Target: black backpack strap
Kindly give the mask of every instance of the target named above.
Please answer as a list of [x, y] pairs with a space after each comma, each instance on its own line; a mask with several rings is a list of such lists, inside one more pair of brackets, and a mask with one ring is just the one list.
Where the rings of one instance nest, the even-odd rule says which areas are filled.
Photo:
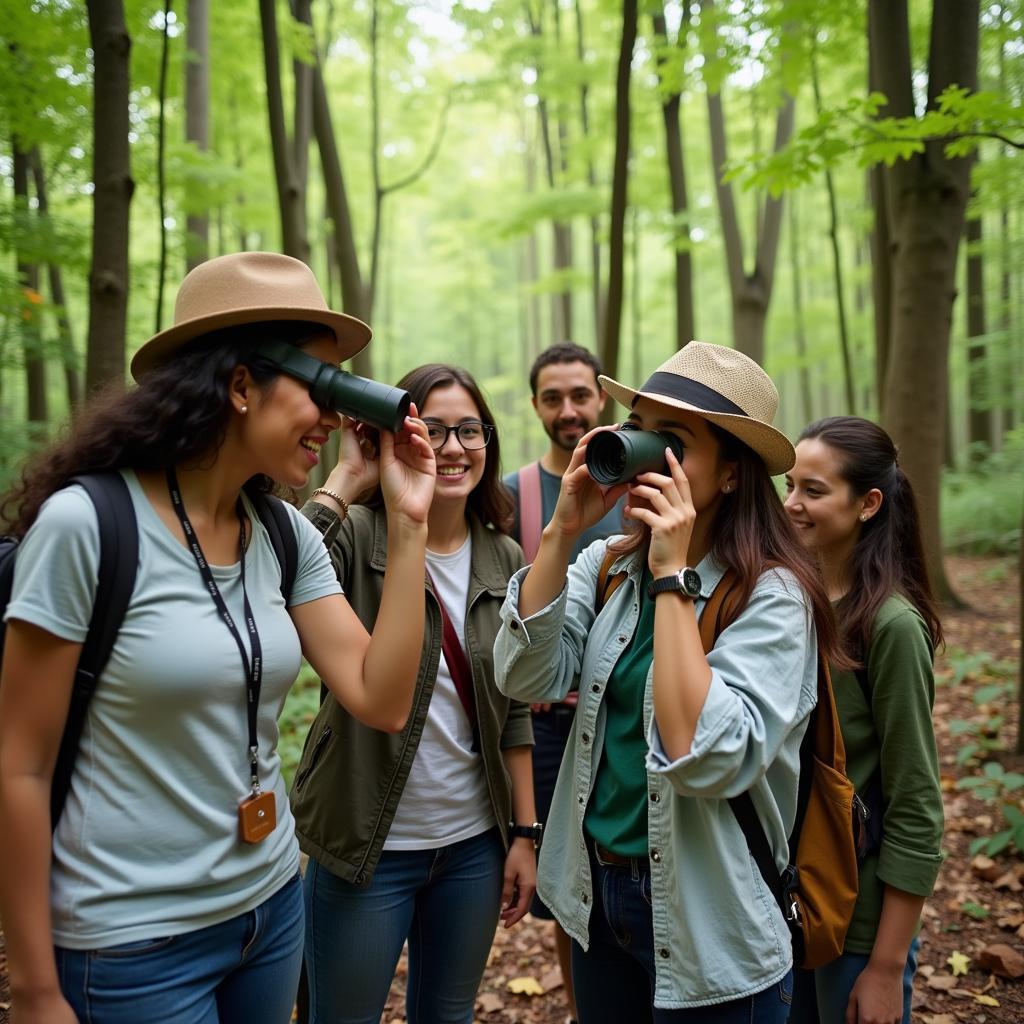
[[293, 523], [284, 502], [276, 496], [263, 492], [250, 493], [246, 492], [268, 534], [271, 543], [281, 568], [282, 576], [281, 591], [287, 605], [290, 601], [298, 566], [298, 544]]
[[73, 477], [68, 483], [83, 486], [96, 508], [100, 545], [97, 586], [92, 614], [76, 672], [68, 714], [51, 783], [51, 827], [55, 828], [65, 803], [88, 708], [100, 675], [108, 661], [129, 604], [134, 586], [138, 564], [138, 528], [130, 493], [121, 473], [112, 472]]

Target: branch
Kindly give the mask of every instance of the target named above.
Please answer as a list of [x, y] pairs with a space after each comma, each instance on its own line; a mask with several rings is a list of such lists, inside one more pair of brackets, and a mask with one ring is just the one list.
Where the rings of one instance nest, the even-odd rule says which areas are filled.
[[380, 196], [384, 196], [409, 186], [425, 174], [438, 155], [446, 129], [447, 116], [453, 100], [450, 91], [445, 97], [445, 101], [439, 116], [438, 126], [433, 141], [420, 166], [402, 178], [391, 184], [380, 188]]

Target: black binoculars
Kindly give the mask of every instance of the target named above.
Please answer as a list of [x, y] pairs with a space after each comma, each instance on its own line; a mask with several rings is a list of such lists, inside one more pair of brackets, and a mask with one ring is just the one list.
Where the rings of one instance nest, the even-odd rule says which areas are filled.
[[308, 355], [295, 346], [282, 342], [273, 342], [259, 347], [257, 355], [266, 359], [283, 372], [307, 384], [312, 398], [319, 406], [332, 409], [349, 417], [380, 429], [398, 432], [408, 414], [411, 400], [407, 391], [355, 375]]
[[683, 446], [679, 439], [671, 433], [655, 431], [647, 431], [625, 426], [617, 430], [600, 431], [587, 442], [586, 465], [592, 478], [601, 485], [608, 486], [626, 482], [645, 472], [656, 472], [667, 473], [668, 469], [664, 453], [667, 446], [680, 462], [683, 458]]

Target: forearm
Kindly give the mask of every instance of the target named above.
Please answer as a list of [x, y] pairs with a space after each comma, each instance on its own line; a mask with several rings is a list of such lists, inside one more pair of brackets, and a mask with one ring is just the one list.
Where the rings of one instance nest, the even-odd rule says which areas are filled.
[[[501, 753], [511, 780], [512, 810], [513, 823], [529, 825], [536, 821], [536, 809], [534, 795], [532, 764], [532, 748], [528, 746], [509, 747]], [[498, 824], [503, 827], [503, 823]]]
[[11, 990], [15, 1000], [60, 991], [53, 949], [49, 900], [51, 857], [51, 838], [49, 808], [49, 779], [42, 776], [10, 775], [5, 770], [0, 795], [0, 820], [5, 822], [5, 840], [0, 846], [0, 906], [7, 949]]
[[424, 574], [426, 539], [426, 526], [415, 528], [392, 523], [388, 535], [388, 555], [379, 609], [366, 652], [363, 669], [363, 688], [382, 718], [392, 720], [400, 729], [408, 714], [422, 652], [424, 625]]
[[527, 618], [550, 604], [562, 591], [565, 585], [569, 563], [575, 539], [556, 532], [549, 526], [543, 530], [541, 544], [536, 557], [521, 586], [519, 604], [519, 613], [522, 618]]
[[886, 885], [879, 924], [870, 959], [878, 967], [902, 973], [905, 966], [908, 952], [916, 931], [924, 903], [924, 897]]
[[689, 753], [703, 707], [711, 684], [712, 674], [703, 650], [693, 601], [672, 592], [657, 597], [655, 609], [653, 693], [655, 718], [665, 753], [672, 761]]

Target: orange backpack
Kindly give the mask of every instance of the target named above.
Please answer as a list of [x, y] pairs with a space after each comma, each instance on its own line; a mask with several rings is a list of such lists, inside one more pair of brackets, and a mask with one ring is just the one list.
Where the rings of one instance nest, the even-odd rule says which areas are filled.
[[[816, 968], [841, 955], [858, 894], [858, 867], [856, 833], [864, 824], [854, 786], [846, 774], [846, 757], [827, 663], [819, 656], [816, 704], [800, 747], [801, 766], [796, 817], [789, 839], [790, 862], [781, 874], [748, 792], [728, 800], [760, 872], [781, 910], [792, 935], [795, 964], [805, 968]], [[738, 596], [736, 572], [728, 569], [703, 608], [699, 623], [704, 652], [711, 652], [726, 620], [731, 622]], [[606, 553], [598, 576], [598, 613], [616, 588], [627, 578], [625, 573], [609, 576], [616, 554]]]

